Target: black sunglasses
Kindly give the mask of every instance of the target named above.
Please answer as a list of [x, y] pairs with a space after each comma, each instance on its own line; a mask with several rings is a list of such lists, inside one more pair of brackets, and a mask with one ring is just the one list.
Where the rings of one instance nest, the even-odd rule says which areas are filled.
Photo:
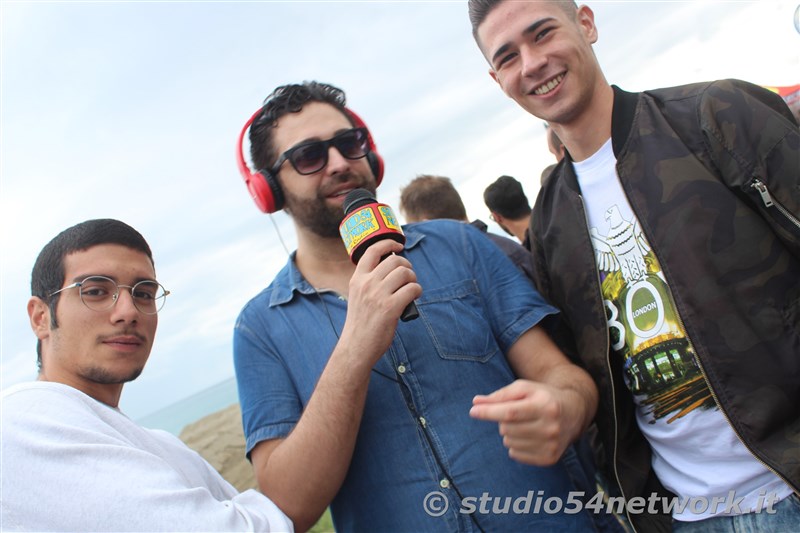
[[369, 140], [366, 128], [354, 128], [340, 133], [328, 140], [303, 142], [285, 151], [279, 158], [271, 171], [273, 175], [277, 174], [282, 164], [288, 160], [300, 175], [309, 175], [315, 173], [323, 169], [328, 164], [328, 154], [330, 146], [334, 146], [344, 158], [355, 160], [365, 157], [369, 152]]

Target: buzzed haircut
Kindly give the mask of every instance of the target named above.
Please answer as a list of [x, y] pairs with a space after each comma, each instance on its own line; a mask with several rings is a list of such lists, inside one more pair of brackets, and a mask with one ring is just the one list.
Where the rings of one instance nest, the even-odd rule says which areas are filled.
[[[468, 9], [469, 17], [472, 28], [473, 37], [480, 46], [481, 44], [478, 38], [478, 28], [483, 22], [490, 12], [498, 5], [506, 1], [520, 1], [518, 0], [468, 0]], [[574, 0], [545, 0], [556, 4], [574, 20], [578, 6]], [[542, 0], [533, 0], [541, 2]]]

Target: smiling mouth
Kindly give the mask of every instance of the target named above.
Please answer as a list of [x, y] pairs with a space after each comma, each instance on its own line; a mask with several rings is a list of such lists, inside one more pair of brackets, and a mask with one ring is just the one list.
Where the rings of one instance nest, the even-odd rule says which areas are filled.
[[564, 77], [563, 73], [559, 75], [533, 90], [534, 95], [543, 95], [547, 94], [559, 86]]

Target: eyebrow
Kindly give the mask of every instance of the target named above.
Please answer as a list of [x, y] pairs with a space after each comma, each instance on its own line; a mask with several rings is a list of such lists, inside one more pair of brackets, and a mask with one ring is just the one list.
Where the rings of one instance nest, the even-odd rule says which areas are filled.
[[[547, 17], [533, 23], [523, 30], [522, 35], [526, 36], [536, 31], [539, 27], [548, 22], [549, 22], [555, 19], [552, 17]], [[511, 45], [510, 43], [504, 43], [495, 53], [492, 57], [492, 63], [494, 63], [498, 58], [500, 56], [507, 52]]]
[[[99, 274], [95, 273], [93, 274], [88, 274], [77, 276], [72, 279], [72, 282], [75, 283], [81, 282], [88, 278], [99, 276], [104, 277], [110, 279], [119, 285], [120, 283], [119, 279], [115, 276], [104, 274]], [[133, 285], [142, 281], [157, 281], [155, 278], [143, 277], [134, 278]]]
[[343, 133], [352, 130], [359, 128], [356, 126], [352, 126], [348, 127], [345, 127], [335, 131], [332, 136], [327, 139], [323, 139], [319, 136], [312, 137], [299, 142], [289, 147], [286, 151], [291, 150], [302, 145], [316, 142], [320, 142], [334, 138]]

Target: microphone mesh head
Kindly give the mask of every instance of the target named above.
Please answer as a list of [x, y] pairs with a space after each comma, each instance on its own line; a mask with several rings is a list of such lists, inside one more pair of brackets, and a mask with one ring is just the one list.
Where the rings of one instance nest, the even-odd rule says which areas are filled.
[[362, 188], [361, 188], [350, 191], [346, 196], [343, 205], [344, 214], [347, 215], [359, 208], [370, 203], [376, 203], [377, 201], [373, 194]]

